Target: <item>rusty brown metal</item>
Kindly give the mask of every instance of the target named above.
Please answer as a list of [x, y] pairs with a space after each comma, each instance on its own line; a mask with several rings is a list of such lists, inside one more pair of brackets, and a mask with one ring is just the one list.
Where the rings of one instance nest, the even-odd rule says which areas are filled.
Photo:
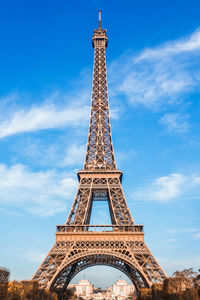
[[[99, 13], [99, 27], [94, 32], [92, 39], [94, 50], [94, 61], [90, 124], [86, 156], [83, 170], [78, 171], [79, 185], [71, 210], [67, 219], [65, 225], [57, 225], [56, 242], [32, 278], [38, 281], [41, 287], [51, 290], [60, 290], [65, 289], [73, 277], [82, 270], [88, 267], [101, 264], [111, 266], [122, 271], [130, 278], [137, 288], [149, 287], [156, 282], [162, 282], [166, 277], [164, 272], [144, 242], [144, 238], [143, 225], [135, 225], [126, 201], [121, 184], [122, 173], [116, 166], [113, 148], [110, 123], [108, 97], [106, 63], [105, 52], [108, 40], [106, 32], [101, 26], [101, 13]], [[90, 219], [93, 202], [96, 198], [108, 201], [112, 225], [90, 225]]]

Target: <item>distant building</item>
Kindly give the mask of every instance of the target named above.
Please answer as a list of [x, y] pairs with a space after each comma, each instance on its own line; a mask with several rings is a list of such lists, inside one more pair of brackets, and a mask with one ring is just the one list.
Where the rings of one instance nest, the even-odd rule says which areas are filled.
[[75, 288], [75, 292], [77, 296], [81, 296], [83, 299], [88, 300], [92, 299], [99, 300], [109, 300], [113, 299], [118, 300], [126, 300], [129, 295], [133, 295], [135, 292], [135, 288], [133, 284], [128, 284], [125, 280], [121, 279], [117, 280], [117, 282], [110, 287], [109, 287], [103, 292], [99, 292], [95, 291], [94, 287], [88, 280], [84, 279], [85, 280], [81, 280], [78, 284], [69, 284], [68, 288]]
[[75, 292], [78, 297], [80, 296], [85, 299], [88, 300], [93, 298], [91, 298], [92, 296], [94, 291], [94, 287], [87, 279], [83, 279], [85, 280], [81, 280], [78, 284], [69, 284], [68, 288], [75, 288]]
[[128, 284], [125, 280], [121, 279], [119, 279], [114, 285], [113, 283], [112, 290], [112, 298], [110, 299], [115, 299], [120, 300], [125, 299], [131, 294], [135, 293], [135, 288], [133, 284]]

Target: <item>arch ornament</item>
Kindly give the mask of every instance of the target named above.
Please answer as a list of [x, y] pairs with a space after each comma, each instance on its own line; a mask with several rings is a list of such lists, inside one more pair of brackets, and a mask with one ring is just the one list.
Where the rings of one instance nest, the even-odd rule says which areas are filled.
[[91, 250], [82, 254], [80, 253], [75, 255], [70, 259], [66, 260], [55, 274], [52, 279], [48, 286], [48, 290], [65, 290], [73, 277], [83, 270], [89, 267], [99, 265], [104, 265], [112, 267], [117, 269], [121, 271], [128, 276], [133, 283], [137, 289], [143, 287], [150, 287], [151, 284], [143, 272], [143, 271], [136, 261], [130, 256], [114, 251], [104, 250]]
[[50, 289], [58, 288], [61, 289], [65, 288], [74, 276], [84, 268], [94, 265], [103, 264], [115, 267], [122, 270], [132, 281], [137, 288], [149, 287], [156, 282], [161, 282], [165, 277], [164, 273], [146, 245], [143, 238], [143, 233], [135, 232], [91, 232], [89, 231], [85, 232], [74, 232], [70, 234], [65, 232], [58, 232], [56, 235], [57, 241], [41, 265], [39, 269], [32, 278], [40, 282], [41, 288]]
[[[80, 271], [82, 267], [90, 266], [98, 264], [106, 264], [117, 268], [121, 268], [134, 283], [137, 287], [150, 287], [153, 282], [160, 282], [160, 281], [164, 275], [162, 272], [157, 272], [157, 263], [144, 242], [144, 241], [137, 238], [130, 240], [129, 236], [125, 238], [125, 235], [121, 236], [117, 235], [117, 241], [115, 234], [101, 234], [98, 238], [87, 234], [81, 236], [80, 240], [72, 241], [73, 239], [57, 241], [42, 264], [40, 268], [33, 278], [41, 282], [43, 288], [52, 289], [57, 279], [66, 271], [69, 277], [67, 285], [76, 273]], [[63, 279], [63, 283], [65, 283], [65, 279]], [[81, 262], [85, 262], [82, 265]], [[61, 286], [64, 285], [60, 283]]]

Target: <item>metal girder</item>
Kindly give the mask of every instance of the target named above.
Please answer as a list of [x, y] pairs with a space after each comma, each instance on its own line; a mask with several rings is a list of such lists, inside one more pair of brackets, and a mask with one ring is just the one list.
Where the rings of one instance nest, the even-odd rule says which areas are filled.
[[116, 169], [116, 167], [113, 149], [110, 122], [108, 100], [107, 78], [106, 65], [105, 49], [107, 44], [107, 36], [105, 30], [100, 29], [94, 32], [93, 39], [94, 50], [95, 48], [94, 57], [93, 80], [91, 107], [90, 125], [88, 140], [86, 157], [84, 166], [84, 170], [109, 170]]
[[122, 188], [119, 176], [121, 174], [111, 174], [108, 172], [101, 177], [97, 174], [89, 173], [90, 178], [86, 177], [82, 173], [80, 176], [80, 182], [77, 193], [67, 220], [65, 224], [72, 225], [80, 225], [89, 224], [90, 220], [93, 201], [95, 197], [95, 193], [98, 191], [99, 195], [102, 190], [102, 194], [106, 192], [107, 196], [106, 200], [108, 201], [109, 208], [112, 224], [121, 225], [133, 225], [134, 223], [133, 219], [129, 210]]
[[145, 287], [150, 287], [152, 283], [161, 282], [167, 277], [146, 245], [143, 239], [143, 233], [140, 232], [136, 233], [135, 232], [129, 233], [121, 230], [120, 234], [110, 231], [112, 232], [97, 232], [87, 232], [84, 234], [81, 232], [73, 232], [70, 234], [66, 232], [57, 233], [57, 241], [36, 273], [33, 279], [38, 280], [42, 287], [54, 290], [66, 287], [72, 278], [79, 272], [86, 267], [103, 264], [117, 268], [126, 274], [138, 288]]

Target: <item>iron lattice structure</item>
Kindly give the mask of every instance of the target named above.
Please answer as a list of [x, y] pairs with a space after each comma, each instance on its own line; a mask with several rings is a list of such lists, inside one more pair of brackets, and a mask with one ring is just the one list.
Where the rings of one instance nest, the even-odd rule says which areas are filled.
[[[130, 212], [121, 186], [122, 172], [116, 168], [111, 133], [109, 112], [108, 97], [106, 63], [105, 52], [108, 40], [106, 30], [101, 29], [101, 15], [99, 15], [99, 27], [94, 32], [92, 39], [94, 50], [94, 58], [93, 81], [90, 124], [86, 156], [84, 168], [78, 172], [79, 186], [71, 210], [67, 219], [65, 225], [57, 225], [56, 242], [32, 278], [37, 280], [42, 288], [62, 292], [77, 273], [88, 267], [96, 265], [104, 265], [111, 266], [120, 270], [126, 274], [132, 281], [137, 288], [149, 287], [155, 282], [161, 282], [167, 277], [144, 242], [144, 238], [143, 225], [135, 225], [134, 221]], [[108, 201], [109, 210], [111, 218], [112, 225], [90, 225], [90, 220], [93, 202], [102, 200]]]

